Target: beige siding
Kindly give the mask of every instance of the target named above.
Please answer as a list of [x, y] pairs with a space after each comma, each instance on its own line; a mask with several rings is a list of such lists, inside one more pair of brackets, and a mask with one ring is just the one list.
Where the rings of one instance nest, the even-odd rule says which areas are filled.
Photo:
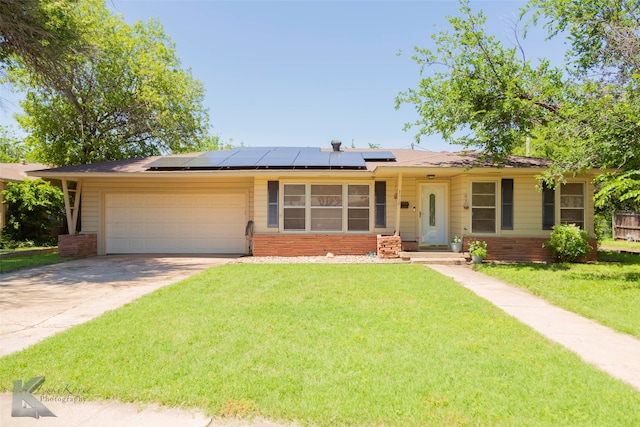
[[464, 209], [465, 199], [465, 195], [467, 204], [469, 200], [468, 189], [466, 185], [466, 180], [461, 176], [456, 176], [451, 179], [450, 188], [450, 210], [449, 208], [450, 216], [450, 222], [449, 237], [451, 238], [456, 235], [461, 236], [465, 234], [463, 222], [463, 218], [468, 210]]
[[[417, 218], [418, 216], [418, 190], [416, 180], [415, 178], [404, 177], [402, 184], [402, 192], [398, 202], [409, 202], [409, 209], [400, 209], [400, 235], [404, 241], [415, 241], [418, 234]], [[414, 205], [416, 208], [415, 212], [413, 209]]]

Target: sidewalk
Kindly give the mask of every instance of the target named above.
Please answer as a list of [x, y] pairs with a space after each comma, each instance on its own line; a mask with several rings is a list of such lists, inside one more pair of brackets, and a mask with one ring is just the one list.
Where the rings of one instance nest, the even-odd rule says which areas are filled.
[[434, 270], [455, 280], [504, 311], [548, 338], [558, 343], [577, 354], [585, 361], [640, 390], [640, 340], [613, 330], [598, 323], [552, 305], [546, 301], [525, 291], [475, 271], [465, 266], [428, 265]]

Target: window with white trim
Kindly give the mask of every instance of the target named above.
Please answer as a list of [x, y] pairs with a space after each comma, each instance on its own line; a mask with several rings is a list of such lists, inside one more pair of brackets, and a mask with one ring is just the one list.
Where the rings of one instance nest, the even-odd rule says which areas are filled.
[[342, 190], [342, 185], [328, 185], [312, 184], [310, 193], [311, 197], [310, 204], [310, 227], [311, 231], [342, 231], [342, 226], [343, 199]]
[[369, 231], [370, 205], [370, 185], [362, 185], [348, 184], [348, 200], [347, 227], [348, 231]]
[[585, 206], [584, 183], [566, 183], [561, 185], [560, 190], [560, 222], [563, 224], [575, 224], [584, 230], [584, 220], [585, 216], [584, 211]]
[[285, 230], [298, 231], [304, 231], [306, 228], [306, 186], [303, 184], [283, 184], [283, 227]]
[[496, 182], [472, 182], [471, 185], [471, 210], [472, 220], [471, 218], [472, 233], [496, 233], [496, 204], [497, 200], [496, 193]]
[[365, 232], [370, 230], [371, 222], [371, 185], [367, 184], [283, 184], [283, 231], [341, 232], [346, 231], [359, 232]]

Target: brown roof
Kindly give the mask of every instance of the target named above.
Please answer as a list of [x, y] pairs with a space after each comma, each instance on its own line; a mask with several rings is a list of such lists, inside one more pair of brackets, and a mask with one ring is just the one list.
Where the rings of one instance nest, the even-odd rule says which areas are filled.
[[21, 181], [29, 177], [25, 172], [41, 169], [47, 168], [47, 165], [42, 164], [38, 163], [0, 163], [0, 180], [7, 181]]
[[[391, 152], [395, 157], [396, 161], [366, 161], [367, 169], [371, 171], [381, 167], [405, 167], [409, 168], [416, 167], [439, 168], [466, 168], [474, 166], [481, 167], [496, 167], [489, 162], [479, 162], [479, 154], [472, 152], [436, 152], [420, 150], [402, 149], [345, 149], [344, 152], [365, 152], [378, 151]], [[140, 173], [157, 174], [158, 172], [148, 170], [148, 165], [162, 156], [106, 162], [92, 164], [69, 166], [34, 171], [36, 176], [46, 176], [51, 173], [58, 175], [67, 173], [71, 175], [81, 174], [108, 173]], [[500, 166], [511, 168], [543, 168], [549, 165], [549, 160], [528, 157], [510, 156], [507, 163]], [[202, 153], [192, 153], [167, 156], [161, 157], [192, 157]], [[189, 170], [182, 170], [178, 172], [189, 174]]]

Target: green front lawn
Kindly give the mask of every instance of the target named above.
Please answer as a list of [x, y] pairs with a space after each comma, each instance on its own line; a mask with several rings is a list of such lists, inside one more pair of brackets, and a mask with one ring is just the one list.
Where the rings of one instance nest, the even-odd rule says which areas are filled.
[[514, 265], [484, 264], [477, 270], [513, 284], [522, 287], [554, 304], [594, 320], [617, 330], [640, 338], [640, 256], [632, 254], [617, 254], [612, 252], [600, 251], [598, 264], [526, 264]]
[[629, 242], [622, 240], [604, 239], [600, 244], [607, 247], [617, 248], [623, 250], [640, 250], [640, 242]]
[[52, 253], [7, 257], [0, 257], [0, 273], [6, 273], [27, 268], [63, 262], [69, 261], [71, 258], [60, 258], [57, 252]]
[[146, 296], [122, 308], [45, 341], [22, 352], [0, 359], [0, 386], [10, 391], [13, 379], [45, 375], [48, 387], [66, 384], [83, 391], [83, 397], [159, 403], [200, 408], [215, 416], [250, 418], [254, 416], [318, 426], [361, 425], [409, 426], [413, 425], [624, 426], [640, 425], [640, 392], [581, 361], [577, 356], [552, 343], [448, 278], [418, 265], [265, 265], [237, 264], [217, 267]]

